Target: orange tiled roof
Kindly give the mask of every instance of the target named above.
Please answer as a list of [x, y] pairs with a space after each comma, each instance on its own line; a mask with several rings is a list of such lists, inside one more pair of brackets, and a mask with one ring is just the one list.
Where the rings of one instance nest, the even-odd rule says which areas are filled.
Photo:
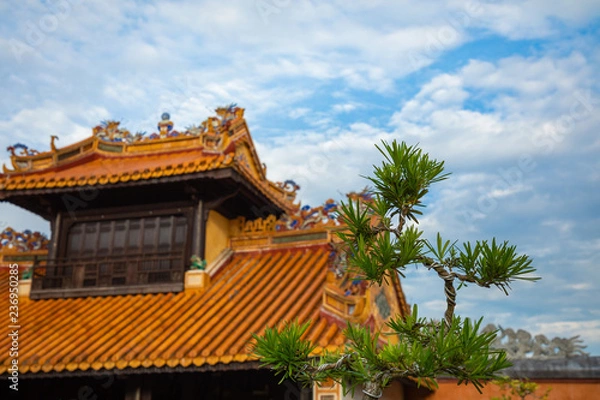
[[0, 189], [9, 190], [55, 188], [90, 185], [105, 185], [123, 182], [131, 182], [176, 175], [181, 175], [226, 167], [232, 165], [233, 155], [206, 155], [196, 149], [188, 150], [181, 150], [149, 155], [121, 155], [94, 153], [67, 168], [54, 168], [38, 171], [34, 173], [23, 173], [16, 175], [8, 175], [5, 181], [0, 184]]
[[186, 175], [231, 167], [246, 178], [261, 192], [286, 211], [294, 210], [295, 187], [290, 190], [285, 184], [277, 184], [267, 180], [264, 167], [260, 162], [243, 115], [243, 109], [233, 106], [217, 109], [218, 117], [210, 117], [198, 127], [192, 127], [183, 132], [174, 131], [166, 113], [159, 124], [160, 134], [156, 133], [147, 138], [120, 128], [118, 122], [109, 121], [94, 128], [92, 137], [59, 149], [54, 144], [56, 136], [51, 139], [51, 151], [39, 153], [20, 143], [10, 146], [12, 170], [4, 166], [0, 179], [0, 193], [25, 190], [34, 195], [37, 190], [50, 190], [140, 182], [161, 178]]
[[[177, 293], [38, 300], [24, 300], [19, 305], [19, 364], [21, 373], [55, 372], [158, 367], [208, 367], [219, 363], [227, 365], [252, 360], [248, 350], [252, 332], [261, 332], [266, 325], [272, 326], [283, 320], [313, 321], [305, 336], [318, 345], [317, 353], [326, 348], [339, 348], [344, 342], [341, 328], [329, 318], [325, 318], [321, 312], [322, 292], [330, 262], [330, 249], [327, 244], [265, 251], [236, 252], [229, 262], [215, 273], [208, 288], [202, 292], [188, 291]], [[0, 270], [0, 287], [3, 309], [8, 310], [8, 268], [5, 264]], [[7, 351], [0, 353], [0, 373], [5, 373], [10, 362]], [[0, 349], [10, 349], [9, 337], [0, 334]]]

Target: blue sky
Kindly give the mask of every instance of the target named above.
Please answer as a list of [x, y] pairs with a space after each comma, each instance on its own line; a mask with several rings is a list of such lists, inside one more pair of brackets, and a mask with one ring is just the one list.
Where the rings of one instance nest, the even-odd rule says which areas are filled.
[[[496, 238], [510, 241], [532, 257], [543, 279], [536, 284], [516, 283], [509, 298], [500, 292], [469, 287], [459, 292], [458, 313], [475, 318], [485, 313], [487, 322], [553, 336], [582, 336], [590, 352], [600, 356], [600, 270], [596, 264], [600, 249], [600, 82], [600, 3], [596, 1], [382, 1], [330, 2], [274, 0], [231, 1], [226, 6], [217, 1], [181, 1], [165, 2], [52, 0], [0, 2], [0, 71], [2, 78], [0, 104], [0, 143], [4, 148], [19, 141], [39, 151], [49, 150], [50, 135], [58, 135], [60, 147], [89, 136], [100, 120], [117, 119], [130, 130], [152, 132], [162, 112], [169, 111], [177, 129], [199, 123], [218, 106], [234, 102], [245, 108], [248, 123], [271, 180], [295, 179], [302, 187], [300, 197], [304, 204], [316, 205], [364, 186], [372, 164], [380, 162], [373, 143], [393, 138], [419, 144], [434, 157], [445, 160], [452, 177], [433, 189], [421, 226], [431, 238], [438, 230], [446, 238], [459, 241]], [[424, 315], [440, 318], [444, 309], [441, 283], [427, 270], [411, 269], [403, 285], [409, 302], [418, 302]], [[47, 223], [12, 206], [1, 203], [1, 225], [49, 231]], [[0, 161], [9, 164], [8, 151]]]

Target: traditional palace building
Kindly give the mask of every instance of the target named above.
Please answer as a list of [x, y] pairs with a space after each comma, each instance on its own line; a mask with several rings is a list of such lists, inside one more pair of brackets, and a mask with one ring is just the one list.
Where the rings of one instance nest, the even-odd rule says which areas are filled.
[[[304, 389], [289, 381], [280, 383], [271, 370], [261, 367], [251, 353], [252, 334], [287, 321], [311, 322], [304, 336], [316, 344], [315, 356], [325, 351], [343, 349], [345, 341], [342, 331], [349, 320], [385, 332], [385, 322], [394, 315], [406, 316], [409, 310], [397, 277], [382, 286], [367, 284], [350, 275], [335, 231], [345, 228], [336, 220], [336, 203], [332, 200], [317, 208], [302, 207], [294, 201], [298, 187], [292, 180], [277, 184], [266, 179], [266, 167], [260, 162], [240, 107], [232, 106], [216, 109], [216, 115], [180, 133], [164, 113], [155, 134], [130, 133], [111, 120], [93, 128], [91, 138], [57, 149], [55, 136], [50, 137], [50, 151], [37, 152], [20, 143], [10, 147], [12, 165], [0, 173], [0, 199], [35, 213], [51, 223], [51, 238], [30, 231], [18, 232], [6, 227], [0, 235], [0, 373], [2, 380], [0, 399], [16, 393], [21, 399], [210, 400], [248, 399], [335, 400], [352, 397], [335, 384]], [[541, 341], [536, 348], [546, 359], [516, 361], [512, 376], [530, 376], [553, 390], [549, 399], [584, 399], [600, 397], [600, 357], [547, 359], [552, 350]], [[438, 391], [419, 388], [411, 381], [396, 381], [384, 393], [384, 399], [477, 399], [482, 397], [471, 385], [456, 387], [456, 380], [440, 378]], [[493, 385], [486, 386], [484, 398], [501, 395]], [[516, 332], [515, 337], [527, 345], [532, 337]], [[368, 191], [349, 195], [368, 202]], [[508, 340], [509, 350], [517, 342]]]
[[[38, 152], [19, 144], [10, 147], [12, 164], [0, 176], [0, 199], [35, 213], [51, 223], [51, 237], [8, 229], [2, 232], [0, 286], [3, 302], [9, 300], [10, 274], [17, 265], [20, 274], [18, 312], [15, 321], [3, 321], [1, 326], [17, 326], [18, 357], [8, 351], [15, 337], [0, 335], [0, 373], [10, 380], [18, 366], [19, 395], [27, 399], [304, 399], [335, 400], [343, 398], [339, 385], [302, 389], [290, 382], [280, 384], [269, 369], [261, 368], [251, 352], [252, 333], [261, 333], [265, 327], [293, 320], [312, 321], [306, 337], [318, 345], [315, 354], [344, 347], [342, 331], [348, 320], [383, 330], [388, 317], [409, 312], [398, 279], [385, 286], [369, 286], [349, 275], [334, 232], [341, 228], [335, 217], [336, 203], [331, 200], [318, 208], [300, 207], [295, 201], [297, 186], [291, 181], [276, 183], [266, 179], [266, 167], [260, 162], [241, 109], [233, 105], [219, 110], [199, 126], [178, 132], [165, 112], [154, 135], [132, 134], [111, 120], [93, 128], [92, 137], [59, 149], [51, 136], [50, 151]], [[388, 393], [402, 396], [402, 383], [395, 383]], [[368, 193], [356, 193], [352, 196], [368, 197]]]

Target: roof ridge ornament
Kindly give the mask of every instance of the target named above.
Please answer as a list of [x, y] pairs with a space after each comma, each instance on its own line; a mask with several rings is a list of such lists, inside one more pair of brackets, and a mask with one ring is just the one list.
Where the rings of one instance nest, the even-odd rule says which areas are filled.
[[102, 140], [112, 142], [130, 142], [133, 137], [127, 129], [123, 129], [119, 128], [121, 121], [111, 120], [102, 120], [101, 123], [92, 129], [93, 135], [97, 137]]
[[496, 338], [491, 345], [497, 349], [503, 349], [511, 359], [546, 359], [567, 358], [577, 356], [589, 356], [589, 354], [583, 351], [587, 346], [583, 345], [583, 340], [581, 340], [579, 335], [568, 338], [555, 337], [549, 340], [544, 334], [539, 334], [534, 336], [529, 332], [520, 328], [516, 332], [511, 328], [504, 328], [499, 325], [489, 324], [483, 328], [482, 332], [489, 332], [498, 331]]
[[39, 151], [33, 149], [29, 149], [29, 147], [24, 144], [20, 143], [15, 144], [6, 148], [6, 150], [10, 152], [12, 157], [16, 155], [16, 151], [17, 149], [21, 150], [20, 153], [21, 156], [31, 156], [39, 154]]
[[[93, 128], [91, 136], [76, 143], [59, 148], [56, 144], [57, 136], [50, 136], [50, 149], [39, 154], [20, 143], [9, 147], [12, 170], [3, 165], [0, 192], [7, 191], [68, 190], [75, 186], [97, 185], [102, 186], [139, 180], [156, 179], [173, 175], [185, 175], [232, 167], [284, 211], [293, 211], [298, 207], [294, 202], [297, 186], [290, 181], [279, 186], [267, 178], [244, 118], [244, 109], [233, 103], [219, 108], [199, 126], [193, 126], [179, 132], [175, 128], [169, 112], [163, 112], [157, 125], [159, 132], [148, 135], [143, 132], [132, 133], [122, 126], [122, 121], [106, 120]], [[99, 159], [108, 159], [104, 174], [94, 169]], [[119, 166], [117, 159], [124, 160]]]
[[21, 252], [25, 252], [41, 250], [48, 250], [49, 240], [46, 235], [38, 231], [24, 230], [23, 232], [19, 232], [10, 227], [6, 227], [0, 234], [0, 251], [11, 250]]
[[157, 127], [161, 138], [163, 138], [168, 137], [169, 133], [173, 130], [174, 124], [170, 119], [170, 115], [168, 112], [164, 112], [161, 116], [161, 121], [159, 121]]
[[[330, 198], [325, 201], [322, 205], [314, 207], [307, 205], [300, 206], [288, 212], [283, 214], [277, 218], [271, 214], [261, 218], [257, 218], [253, 220], [249, 220], [244, 217], [237, 217], [238, 225], [234, 235], [243, 236], [249, 234], [276, 232], [299, 231], [313, 229], [320, 229], [326, 227], [337, 227], [341, 226], [345, 223], [339, 218], [338, 209], [340, 206], [338, 202]], [[359, 203], [361, 207], [366, 207], [365, 204], [373, 201], [373, 195], [371, 190], [367, 187], [358, 192], [356, 190], [346, 194], [348, 201], [354, 201]], [[292, 180], [287, 180], [283, 182], [276, 182], [276, 185], [287, 194], [292, 193], [295, 197], [296, 191], [301, 187]]]
[[51, 135], [51, 139], [50, 146], [52, 152], [56, 152], [58, 150], [55, 144], [55, 141], [60, 139], [59, 138], [57, 135]]
[[164, 111], [161, 115], [161, 119], [157, 125], [158, 133], [153, 133], [147, 137], [145, 132], [138, 132], [133, 135], [127, 129], [119, 128], [121, 121], [111, 120], [105, 120], [92, 129], [93, 135], [104, 141], [131, 143], [150, 140], [171, 138], [181, 136], [200, 136], [208, 134], [212, 136], [228, 133], [233, 123], [237, 120], [243, 119], [244, 113], [244, 109], [239, 107], [234, 102], [226, 106], [215, 108], [216, 116], [210, 116], [201, 122], [199, 126], [194, 125], [187, 127], [182, 133], [174, 129], [174, 124], [169, 113]]

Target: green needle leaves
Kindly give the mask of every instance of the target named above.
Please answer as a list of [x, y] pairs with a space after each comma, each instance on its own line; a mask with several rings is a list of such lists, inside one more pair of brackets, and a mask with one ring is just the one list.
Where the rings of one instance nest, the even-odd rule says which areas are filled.
[[315, 347], [308, 341], [301, 340], [302, 336], [309, 327], [311, 322], [309, 321], [301, 325], [295, 322], [285, 324], [279, 332], [276, 328], [267, 327], [262, 336], [252, 334], [255, 341], [251, 352], [260, 359], [263, 365], [270, 365], [277, 375], [282, 375], [280, 383], [287, 378], [298, 379], [298, 375], [300, 371], [304, 370], [306, 363]]
[[435, 385], [435, 378], [441, 375], [455, 376], [460, 383], [471, 383], [479, 390], [502, 369], [509, 366], [505, 353], [490, 348], [496, 333], [479, 333], [482, 320], [473, 321], [455, 316], [456, 294], [455, 282], [461, 287], [471, 283], [484, 287], [496, 286], [507, 294], [511, 283], [517, 280], [535, 281], [540, 278], [530, 275], [536, 272], [529, 257], [518, 253], [515, 246], [492, 239], [458, 245], [437, 235], [434, 244], [423, 238], [423, 232], [418, 229], [418, 219], [425, 205], [423, 201], [432, 184], [445, 180], [450, 175], [444, 172], [444, 163], [431, 158], [418, 147], [395, 141], [376, 146], [383, 156], [383, 164], [374, 167], [373, 176], [368, 178], [373, 185], [371, 202], [350, 201], [341, 205], [339, 218], [347, 227], [337, 235], [345, 245], [350, 274], [380, 285], [399, 274], [403, 277], [408, 264], [419, 264], [435, 272], [444, 282], [444, 293], [447, 307], [441, 322], [418, 317], [417, 306], [408, 317], [396, 316], [390, 318], [387, 324], [392, 333], [383, 337], [364, 326], [350, 325], [343, 331], [348, 341], [344, 353], [327, 353], [318, 359], [310, 358], [315, 346], [301, 339], [310, 324], [288, 323], [279, 330], [267, 328], [262, 336], [254, 336], [256, 341], [254, 352], [264, 364], [270, 365], [278, 374], [307, 383], [332, 379], [353, 390], [358, 384], [363, 385], [363, 393], [375, 399], [392, 379], [410, 377], [429, 385]]

